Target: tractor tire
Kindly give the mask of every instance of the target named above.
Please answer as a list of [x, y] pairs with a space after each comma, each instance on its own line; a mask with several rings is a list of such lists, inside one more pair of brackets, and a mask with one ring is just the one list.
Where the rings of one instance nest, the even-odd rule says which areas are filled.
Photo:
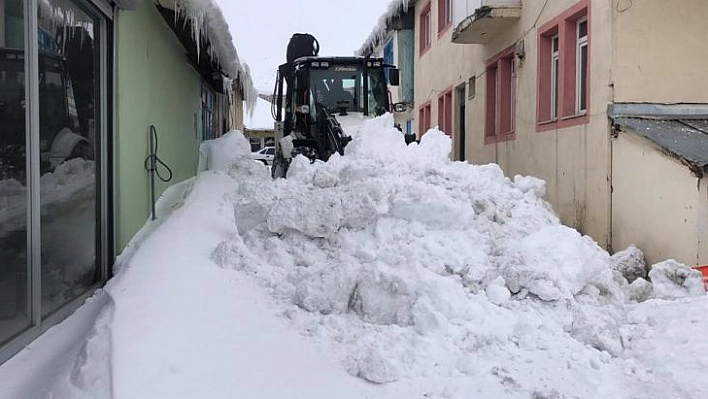
[[273, 179], [284, 178], [286, 177], [287, 171], [289, 164], [288, 160], [285, 159], [279, 151], [275, 156], [271, 168], [271, 174]]

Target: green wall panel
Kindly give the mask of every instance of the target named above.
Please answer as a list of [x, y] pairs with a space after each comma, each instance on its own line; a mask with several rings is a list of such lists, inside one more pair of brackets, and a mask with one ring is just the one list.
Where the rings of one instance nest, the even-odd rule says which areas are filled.
[[164, 183], [156, 179], [156, 198], [168, 187], [195, 175], [198, 158], [198, 141], [196, 133], [196, 118], [199, 112], [200, 80], [195, 70], [189, 65], [183, 48], [152, 2], [144, 2], [136, 11], [119, 11], [117, 18], [116, 47], [116, 119], [115, 146], [115, 212], [116, 248], [119, 253], [150, 216], [150, 178], [144, 167], [145, 160], [149, 153], [149, 126], [155, 125], [158, 135], [158, 155], [173, 171], [172, 182]]

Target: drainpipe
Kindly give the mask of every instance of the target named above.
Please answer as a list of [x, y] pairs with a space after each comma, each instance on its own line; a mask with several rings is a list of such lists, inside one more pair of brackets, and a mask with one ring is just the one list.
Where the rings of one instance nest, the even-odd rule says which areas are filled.
[[614, 252], [613, 247], [613, 161], [614, 141], [618, 136], [619, 132], [619, 128], [615, 128], [611, 118], [608, 118], [608, 131], [609, 147], [607, 163], [608, 186], [608, 197], [607, 228], [607, 240], [605, 248], [611, 255]]

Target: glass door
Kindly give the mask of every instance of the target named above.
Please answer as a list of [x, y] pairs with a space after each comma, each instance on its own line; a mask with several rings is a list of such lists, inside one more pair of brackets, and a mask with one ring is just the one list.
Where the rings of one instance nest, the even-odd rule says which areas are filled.
[[38, 7], [39, 62], [39, 114], [41, 263], [41, 301], [43, 318], [80, 296], [101, 279], [98, 264], [99, 225], [98, 180], [100, 145], [96, 127], [101, 126], [98, 99], [101, 99], [99, 74], [101, 33], [99, 16], [81, 2], [69, 0], [39, 0]]

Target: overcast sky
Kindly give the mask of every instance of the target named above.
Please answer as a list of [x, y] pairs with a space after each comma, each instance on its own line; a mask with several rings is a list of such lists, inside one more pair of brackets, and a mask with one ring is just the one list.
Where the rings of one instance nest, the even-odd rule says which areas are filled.
[[255, 86], [260, 92], [272, 93], [277, 66], [285, 62], [287, 44], [293, 33], [312, 33], [320, 43], [320, 55], [351, 55], [358, 49], [373, 30], [391, 0], [298, 0], [294, 1], [282, 0], [215, 0], [221, 8], [230, 28], [234, 43], [242, 62], [246, 63], [250, 66]]

